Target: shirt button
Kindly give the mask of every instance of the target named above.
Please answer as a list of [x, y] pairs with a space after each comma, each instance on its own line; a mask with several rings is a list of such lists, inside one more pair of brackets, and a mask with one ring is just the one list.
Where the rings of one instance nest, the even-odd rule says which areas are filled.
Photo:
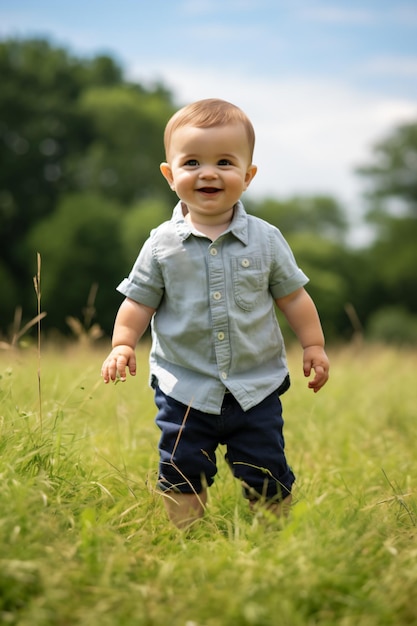
[[224, 380], [228, 379], [226, 378], [228, 377], [226, 372], [221, 372], [221, 378]]
[[213, 293], [213, 298], [218, 301], [219, 300], [220, 300], [222, 296], [220, 292], [217, 291]]
[[212, 248], [210, 249], [210, 253], [212, 256], [216, 256], [218, 252], [216, 248]]
[[218, 340], [223, 341], [225, 337], [225, 336], [224, 332], [220, 331], [221, 332], [218, 332], [217, 336]]
[[246, 258], [241, 261], [241, 265], [244, 267], [249, 267], [250, 263], [249, 259]]

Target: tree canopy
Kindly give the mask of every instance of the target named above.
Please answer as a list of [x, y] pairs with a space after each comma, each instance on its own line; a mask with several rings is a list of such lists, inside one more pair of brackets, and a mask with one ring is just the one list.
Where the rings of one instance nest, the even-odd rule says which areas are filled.
[[402, 210], [416, 217], [417, 213], [417, 121], [399, 126], [393, 133], [376, 144], [373, 150], [371, 163], [358, 168], [358, 173], [370, 180], [369, 198], [375, 201], [371, 217], [379, 213], [390, 213], [394, 199], [400, 203]]
[[[150, 89], [124, 81], [122, 70], [110, 57], [102, 56], [86, 59], [75, 58], [66, 51], [41, 40], [0, 42], [0, 72], [3, 80], [0, 94], [0, 160], [0, 275], [9, 295], [0, 302], [1, 325], [3, 330], [17, 303], [27, 310], [31, 308], [31, 278], [33, 271], [32, 242], [36, 241], [40, 251], [56, 246], [50, 268], [45, 263], [45, 293], [48, 294], [49, 270], [53, 275], [69, 254], [75, 274], [81, 262], [79, 249], [71, 243], [71, 252], [67, 252], [69, 228], [75, 224], [79, 227], [86, 214], [95, 215], [96, 221], [89, 220], [89, 231], [82, 236], [90, 241], [92, 255], [100, 253], [95, 240], [104, 237], [106, 216], [95, 209], [100, 200], [112, 199], [121, 211], [129, 211], [132, 204], [140, 198], [151, 197], [167, 202], [171, 194], [159, 173], [159, 164], [163, 157], [162, 136], [166, 120], [174, 111], [171, 94], [160, 85]], [[63, 328], [64, 307], [59, 315], [54, 305], [47, 322]], [[112, 255], [119, 249], [119, 241], [113, 228]], [[83, 281], [95, 281], [97, 277], [86, 272]], [[73, 212], [64, 225], [64, 210]], [[79, 304], [79, 298], [74, 298], [73, 305]], [[100, 279], [102, 292], [106, 283]], [[82, 202], [80, 194], [87, 194]]]
[[408, 316], [417, 313], [417, 174], [417, 121], [398, 127], [387, 137], [377, 143], [371, 156], [371, 162], [358, 168], [358, 173], [368, 180], [368, 219], [376, 231], [375, 240], [366, 255], [372, 283], [368, 292], [373, 294], [372, 303], [369, 302], [370, 318], [377, 313], [380, 321], [382, 309], [386, 309], [391, 320], [393, 308], [404, 313], [397, 315], [398, 325], [405, 324], [409, 325]]

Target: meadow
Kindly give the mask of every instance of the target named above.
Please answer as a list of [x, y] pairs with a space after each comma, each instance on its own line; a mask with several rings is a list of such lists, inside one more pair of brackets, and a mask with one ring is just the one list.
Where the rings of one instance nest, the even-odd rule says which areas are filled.
[[396, 626], [417, 623], [417, 484], [416, 351], [378, 346], [349, 346], [329, 349], [332, 366], [330, 383], [316, 396], [307, 389], [301, 370], [301, 351], [295, 347], [288, 352], [293, 385], [283, 398], [287, 455], [297, 477], [291, 516], [283, 526], [265, 513], [251, 514], [219, 450], [219, 474], [210, 492], [205, 519], [184, 533], [171, 526], [165, 516], [161, 494], [155, 490], [158, 433], [154, 423], [153, 395], [148, 387], [147, 345], [138, 348], [138, 375], [124, 383], [105, 386], [98, 375], [107, 347], [44, 347], [40, 361], [34, 348], [0, 351], [0, 624], [22, 626]]

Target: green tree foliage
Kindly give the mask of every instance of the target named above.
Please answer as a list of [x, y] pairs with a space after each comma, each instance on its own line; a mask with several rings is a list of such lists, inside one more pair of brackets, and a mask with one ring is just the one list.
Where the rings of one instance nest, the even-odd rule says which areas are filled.
[[128, 266], [125, 271], [130, 270], [140, 250], [151, 231], [154, 228], [171, 217], [173, 205], [175, 201], [175, 197], [172, 193], [171, 203], [167, 203], [158, 199], [141, 200], [133, 205], [131, 210], [124, 214], [120, 225], [121, 231], [121, 244], [124, 250], [125, 257], [128, 261]]
[[[159, 172], [159, 162], [164, 158], [161, 138], [166, 121], [174, 110], [170, 93], [160, 86], [148, 89], [124, 81], [121, 68], [109, 57], [99, 56], [89, 59], [75, 58], [66, 51], [41, 40], [12, 40], [0, 42], [0, 71], [2, 78], [0, 97], [0, 275], [8, 296], [0, 299], [0, 327], [4, 330], [17, 305], [22, 305], [28, 317], [33, 305], [32, 277], [36, 266], [36, 257], [28, 255], [27, 241], [39, 223], [48, 218], [57, 226], [60, 222], [53, 219], [63, 199], [69, 194], [77, 192], [94, 193], [123, 204], [126, 212], [137, 198], [154, 197], [168, 197], [170, 191]], [[66, 231], [55, 232], [56, 254], [53, 258], [54, 265], [61, 266], [60, 255], [65, 256]], [[101, 228], [101, 218], [97, 214], [94, 229], [83, 234], [94, 250]], [[56, 306], [47, 313], [51, 322], [62, 327], [64, 302], [59, 316]], [[74, 223], [83, 218], [79, 213], [83, 204], [79, 202], [72, 205]], [[49, 249], [50, 241], [37, 238], [40, 254]], [[79, 292], [88, 290], [88, 283], [96, 281], [97, 277], [84, 275], [85, 286]], [[44, 280], [48, 284], [48, 271], [55, 271], [44, 262]], [[78, 255], [72, 250], [75, 275], [78, 268]], [[121, 246], [115, 235], [113, 240], [112, 253]], [[48, 229], [48, 237], [52, 237], [52, 230]]]
[[339, 243], [322, 237], [312, 237], [307, 231], [291, 235], [287, 237], [299, 265], [311, 280], [305, 287], [317, 304], [325, 333], [328, 338], [335, 338], [345, 334], [349, 325], [344, 308], [346, 303], [350, 301], [350, 297], [346, 273], [342, 270], [348, 251], [344, 250], [341, 255], [341, 247]]
[[251, 211], [263, 219], [277, 226], [287, 236], [293, 233], [308, 233], [312, 235], [341, 241], [347, 233], [348, 227], [344, 210], [337, 200], [329, 196], [296, 196], [285, 200], [280, 200], [268, 198], [248, 207]]
[[161, 97], [159, 92], [147, 93], [138, 86], [126, 85], [113, 87], [95, 87], [84, 91], [80, 99], [80, 111], [86, 116], [95, 138], [75, 165], [76, 175], [80, 187], [103, 192], [128, 204], [137, 199], [157, 196], [168, 197], [171, 192], [160, 174], [159, 165], [164, 158], [163, 137], [163, 128], [172, 111], [171, 105]]
[[407, 212], [417, 217], [417, 121], [402, 125], [397, 128], [387, 137], [374, 146], [372, 155], [373, 161], [369, 164], [358, 168], [358, 173], [368, 178], [371, 185], [368, 196], [373, 200], [380, 200], [373, 207], [369, 217], [374, 218], [391, 212], [393, 199], [400, 201], [402, 207]]
[[412, 345], [417, 346], [417, 316], [411, 314], [399, 306], [388, 306], [379, 309], [371, 315], [368, 326], [368, 334], [371, 339], [383, 343], [390, 343], [398, 345]]
[[[368, 179], [369, 184], [368, 195], [369, 202], [368, 219], [374, 226], [376, 234], [375, 242], [362, 254], [366, 271], [362, 278], [362, 301], [365, 305], [363, 312], [366, 319], [379, 309], [387, 306], [398, 307], [407, 314], [417, 315], [417, 156], [417, 122], [398, 127], [386, 138], [377, 144], [373, 150], [371, 163], [358, 169], [359, 174]], [[391, 316], [389, 320], [396, 319], [400, 318]]]
[[111, 59], [100, 57], [91, 61], [80, 61], [72, 58], [63, 49], [51, 47], [47, 42], [34, 40], [25, 42], [15, 41], [0, 43], [0, 70], [2, 78], [2, 88], [0, 92], [0, 105], [1, 133], [0, 154], [2, 166], [0, 173], [0, 233], [2, 251], [9, 240], [23, 234], [39, 219], [51, 213], [55, 207], [57, 198], [63, 193], [76, 187], [68, 162], [69, 158], [73, 161], [82, 154], [93, 138], [86, 116], [80, 111], [79, 98], [83, 90], [92, 85], [120, 84], [121, 79], [120, 72]]
[[[286, 200], [266, 199], [256, 204], [250, 203], [248, 208], [253, 213], [278, 227], [289, 242], [299, 265], [311, 280], [306, 288], [318, 305], [324, 329], [327, 337], [332, 338], [343, 336], [349, 337], [351, 330], [350, 324], [345, 312], [345, 304], [350, 301], [347, 269], [352, 252], [347, 247], [344, 242], [348, 229], [344, 209], [334, 198], [327, 196], [296, 196]], [[280, 319], [281, 323], [285, 329], [285, 321]], [[286, 332], [289, 340], [293, 335]]]
[[120, 243], [120, 229], [122, 210], [119, 204], [96, 195], [83, 193], [68, 195], [61, 201], [52, 216], [39, 222], [31, 231], [26, 243], [26, 254], [33, 259], [37, 250], [42, 250], [42, 295], [43, 305], [48, 315], [45, 321], [46, 328], [53, 326], [64, 330], [65, 317], [69, 316], [80, 317], [87, 301], [89, 291], [93, 283], [98, 285], [97, 299], [95, 305], [100, 323], [109, 329], [113, 322], [118, 299], [115, 289], [126, 263], [123, 249]]

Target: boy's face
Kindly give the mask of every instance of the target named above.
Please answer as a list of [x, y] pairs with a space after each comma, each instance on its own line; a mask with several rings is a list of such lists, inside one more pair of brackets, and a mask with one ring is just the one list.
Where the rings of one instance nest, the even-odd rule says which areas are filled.
[[169, 162], [161, 164], [161, 172], [181, 200], [186, 204], [191, 215], [198, 218], [220, 216], [230, 211], [249, 185], [256, 172], [256, 166], [252, 165], [246, 133], [243, 124], [237, 123], [224, 126], [201, 128], [186, 126], [177, 129], [173, 132], [167, 156]]

